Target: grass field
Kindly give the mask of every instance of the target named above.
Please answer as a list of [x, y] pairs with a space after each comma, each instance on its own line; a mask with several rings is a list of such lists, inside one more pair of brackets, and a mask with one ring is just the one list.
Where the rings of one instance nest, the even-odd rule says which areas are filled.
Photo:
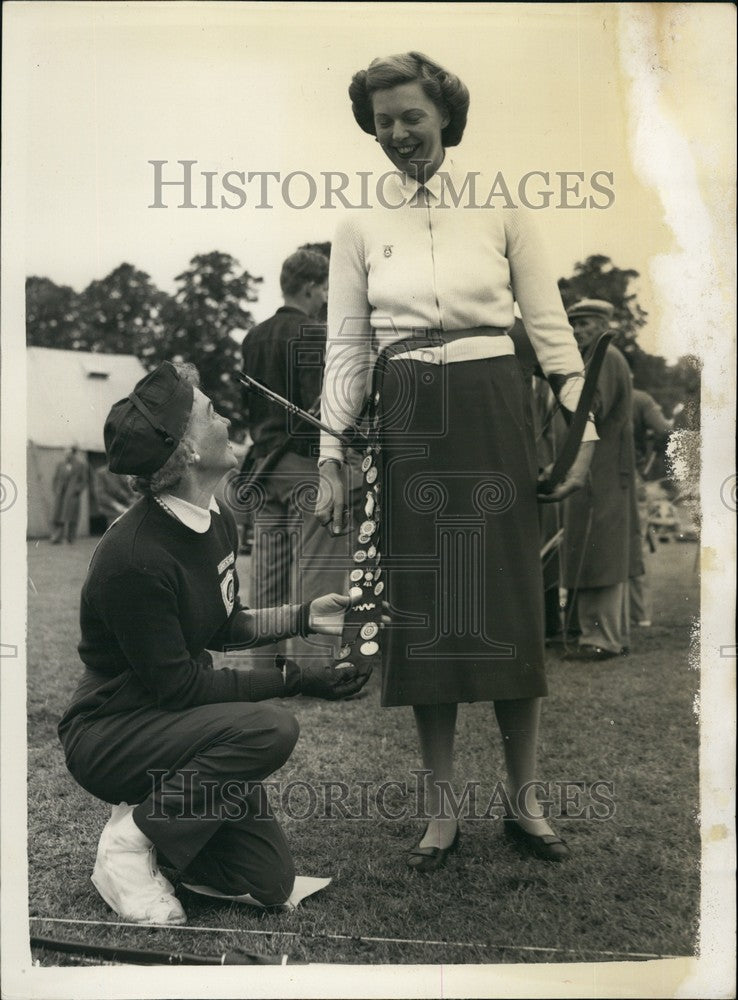
[[[112, 945], [215, 953], [240, 949], [268, 954], [288, 953], [292, 961], [348, 963], [492, 963], [618, 960], [646, 954], [691, 955], [695, 952], [699, 906], [698, 729], [694, 707], [700, 676], [689, 655], [690, 638], [699, 607], [694, 544], [664, 544], [650, 560], [656, 603], [654, 627], [634, 634], [631, 656], [596, 664], [565, 663], [551, 653], [549, 667], [550, 696], [544, 704], [539, 771], [543, 781], [612, 782], [615, 815], [606, 820], [566, 817], [553, 821], [574, 852], [570, 862], [554, 866], [522, 856], [503, 837], [499, 818], [463, 820], [461, 850], [433, 877], [420, 877], [405, 868], [404, 851], [418, 839], [423, 824], [410, 817], [414, 803], [410, 770], [419, 766], [410, 709], [381, 709], [378, 676], [371, 679], [362, 698], [340, 704], [297, 698], [286, 703], [299, 719], [302, 734], [292, 757], [277, 776], [283, 787], [293, 780], [364, 782], [373, 817], [365, 819], [282, 816], [300, 874], [334, 877], [331, 886], [290, 913], [263, 913], [182, 893], [191, 926], [217, 928], [212, 933], [106, 926], [114, 918], [89, 882], [97, 841], [110, 809], [78, 788], [65, 768], [55, 726], [79, 677], [77, 605], [80, 588], [94, 543], [84, 539], [73, 547], [51, 547], [46, 541], [29, 543], [28, 725], [29, 867], [31, 917], [102, 921], [99, 925], [65, 925], [34, 918], [31, 933]], [[480, 781], [478, 812], [483, 813], [504, 770], [491, 705], [461, 706], [457, 741], [458, 781]], [[377, 814], [376, 789], [390, 779], [401, 783], [386, 790], [384, 816]], [[33, 954], [44, 965], [69, 963], [69, 958], [38, 951]], [[310, 811], [296, 786], [291, 811]], [[346, 802], [357, 813], [358, 790]], [[598, 806], [586, 792], [581, 804]]]

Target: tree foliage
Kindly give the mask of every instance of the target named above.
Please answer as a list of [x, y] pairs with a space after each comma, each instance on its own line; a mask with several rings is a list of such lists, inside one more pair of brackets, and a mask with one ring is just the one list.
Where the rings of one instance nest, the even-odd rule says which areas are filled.
[[258, 286], [262, 279], [241, 270], [237, 260], [226, 254], [215, 252], [194, 257], [187, 269], [176, 277], [177, 288], [173, 296], [155, 287], [148, 274], [125, 262], [102, 279], [93, 281], [79, 294], [69, 286], [58, 286], [49, 278], [32, 276], [26, 280], [26, 332], [28, 345], [118, 354], [135, 354], [149, 370], [165, 359], [189, 360], [200, 369], [203, 391], [210, 395], [217, 409], [232, 421], [234, 438], [241, 438], [245, 429], [239, 386], [232, 375], [239, 366], [240, 338], [255, 322], [248, 306], [258, 299]]
[[240, 270], [237, 261], [229, 255], [213, 252], [193, 257], [189, 268], [176, 277], [178, 288], [165, 311], [168, 334], [165, 356], [190, 361], [200, 370], [202, 390], [213, 399], [216, 409], [231, 420], [237, 437], [241, 437], [245, 428], [240, 385], [234, 374], [240, 367], [240, 343], [231, 336], [233, 330], [246, 331], [255, 323], [248, 306], [258, 300], [258, 286], [262, 279]]
[[134, 354], [145, 362], [167, 338], [162, 315], [169, 297], [154, 286], [149, 275], [124, 262], [103, 279], [92, 281], [81, 294], [78, 301], [81, 349], [118, 354]]
[[690, 356], [682, 357], [674, 366], [669, 366], [664, 358], [644, 351], [637, 342], [638, 334], [647, 322], [648, 313], [639, 304], [636, 293], [631, 290], [631, 282], [640, 276], [634, 269], [622, 269], [614, 265], [609, 257], [602, 255], [591, 255], [582, 263], [575, 264], [573, 276], [558, 281], [563, 302], [567, 308], [582, 298], [594, 298], [611, 302], [614, 308], [612, 327], [615, 333], [614, 344], [622, 351], [633, 373], [634, 385], [649, 392], [659, 404], [667, 416], [671, 416], [676, 405], [681, 402], [685, 408], [678, 422], [692, 430], [699, 429], [700, 381], [700, 365], [698, 359]]
[[49, 279], [44, 277], [31, 276], [26, 279], [26, 319], [27, 343], [32, 346], [67, 349], [83, 349], [81, 342], [78, 309], [78, 298], [76, 292], [70, 286], [59, 286]]
[[636, 293], [629, 291], [631, 281], [639, 277], [639, 272], [632, 269], [622, 269], [614, 265], [609, 257], [602, 255], [591, 255], [583, 263], [579, 262], [574, 265], [574, 275], [569, 278], [561, 278], [558, 283], [564, 305], [568, 308], [577, 301], [583, 298], [601, 299], [609, 302], [614, 306], [613, 327], [617, 330], [615, 344], [624, 351], [636, 340], [639, 331], [646, 323], [648, 314], [638, 303]]

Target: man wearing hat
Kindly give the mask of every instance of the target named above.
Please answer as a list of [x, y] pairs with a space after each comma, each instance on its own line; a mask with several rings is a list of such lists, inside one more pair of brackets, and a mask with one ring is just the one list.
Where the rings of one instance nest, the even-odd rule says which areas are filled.
[[109, 528], [94, 553], [81, 594], [79, 653], [86, 670], [58, 729], [70, 772], [84, 789], [115, 806], [100, 839], [92, 881], [107, 904], [126, 921], [183, 924], [187, 918], [170, 882], [157, 870], [157, 855], [183, 874], [183, 881], [209, 886], [229, 895], [248, 893], [266, 906], [287, 900], [295, 878], [292, 859], [282, 831], [270, 811], [262, 781], [288, 759], [298, 735], [297, 721], [284, 708], [254, 703], [301, 693], [333, 699], [356, 693], [368, 678], [350, 666], [341, 671], [305, 669], [281, 657], [251, 670], [215, 669], [209, 651], [259, 645], [297, 634], [340, 634], [342, 613], [350, 599], [333, 593], [308, 603], [252, 611], [241, 606], [236, 568], [237, 533], [232, 514], [213, 498], [215, 485], [237, 463], [228, 439], [228, 423], [199, 388], [195, 367], [164, 362], [139, 382], [130, 395], [113, 406], [104, 427], [105, 444], [111, 472], [131, 475], [141, 498]]
[[[631, 381], [627, 362], [616, 348], [609, 346], [604, 357], [592, 410], [599, 439], [595, 447], [588, 480], [585, 487], [565, 500], [564, 512], [563, 584], [575, 596], [578, 621], [581, 631], [578, 647], [564, 658], [575, 660], [606, 660], [627, 651], [629, 643], [629, 619], [626, 606], [633, 518], [636, 510]], [[568, 316], [586, 367], [599, 336], [609, 329], [613, 313], [613, 305], [605, 300], [583, 299], [568, 309]]]

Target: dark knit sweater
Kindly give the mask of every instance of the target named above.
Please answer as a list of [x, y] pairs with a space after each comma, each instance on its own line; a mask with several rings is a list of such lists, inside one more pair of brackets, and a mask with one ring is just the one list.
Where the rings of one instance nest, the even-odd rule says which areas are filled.
[[[300, 310], [290, 306], [281, 306], [275, 315], [250, 330], [242, 345], [243, 364], [245, 372], [304, 410], [309, 410], [321, 396], [326, 336], [325, 325], [312, 320]], [[262, 458], [285, 443], [290, 451], [304, 457], [317, 457], [319, 446], [319, 433], [310, 426], [297, 420], [283, 408], [251, 391], [243, 396], [249, 416], [249, 431], [254, 442], [253, 458]]]
[[148, 706], [173, 711], [210, 703], [261, 700], [295, 693], [295, 684], [284, 681], [282, 671], [273, 666], [243, 670], [227, 668], [215, 670], [208, 650], [218, 650], [239, 645], [257, 646], [302, 630], [306, 607], [291, 606], [266, 612], [244, 610], [239, 598], [239, 584], [235, 564], [238, 541], [235, 524], [229, 511], [212, 512], [209, 531], [199, 534], [170, 516], [149, 498], [143, 498], [108, 529], [93, 555], [81, 596], [79, 654], [87, 669], [60, 724], [60, 734], [75, 717], [94, 713], [96, 717]]

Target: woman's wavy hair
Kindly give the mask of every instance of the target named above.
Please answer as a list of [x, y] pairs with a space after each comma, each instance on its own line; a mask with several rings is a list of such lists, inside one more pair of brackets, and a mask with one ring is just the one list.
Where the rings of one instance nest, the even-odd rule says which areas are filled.
[[441, 132], [443, 148], [458, 145], [464, 133], [470, 101], [469, 91], [460, 79], [423, 54], [415, 51], [373, 60], [368, 69], [357, 72], [353, 77], [349, 89], [354, 117], [362, 130], [371, 135], [376, 135], [371, 97], [378, 91], [389, 89], [407, 83], [418, 81], [427, 97], [441, 110], [448, 112], [450, 119], [448, 125]]
[[[188, 467], [194, 463], [196, 452], [195, 446], [187, 436], [192, 416], [191, 412], [179, 429], [179, 444], [162, 467], [148, 476], [129, 476], [129, 482], [136, 492], [150, 496], [165, 492], [178, 484]], [[200, 385], [200, 375], [194, 364], [183, 362], [173, 362], [175, 368], [182, 379], [197, 389]]]

